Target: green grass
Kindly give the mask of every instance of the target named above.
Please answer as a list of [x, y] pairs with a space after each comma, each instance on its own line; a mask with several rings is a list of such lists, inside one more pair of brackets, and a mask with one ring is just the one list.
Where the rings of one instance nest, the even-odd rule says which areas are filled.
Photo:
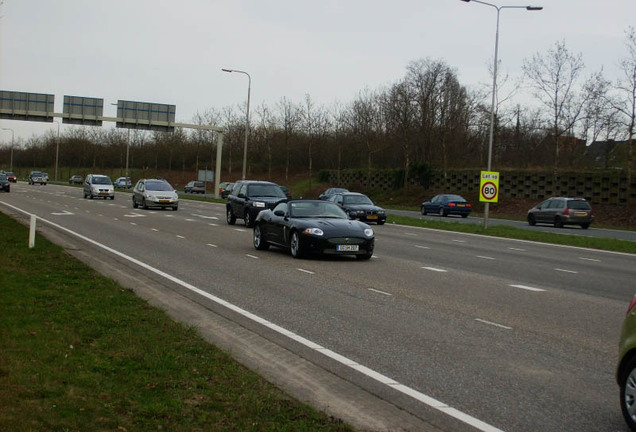
[[622, 240], [603, 238], [597, 238], [582, 236], [562, 234], [555, 234], [542, 232], [532, 231], [525, 229], [502, 225], [490, 226], [486, 230], [482, 225], [433, 221], [410, 217], [389, 214], [387, 217], [387, 223], [392, 223], [404, 225], [451, 231], [485, 235], [508, 238], [525, 240], [555, 244], [566, 245], [588, 248], [629, 253], [636, 253], [636, 242]]
[[350, 431], [350, 427], [292, 399], [254, 373], [235, 362], [225, 353], [201, 339], [194, 330], [175, 323], [164, 312], [150, 306], [131, 291], [104, 277], [69, 255], [61, 248], [38, 236], [35, 249], [28, 249], [28, 229], [0, 212], [0, 241], [3, 246], [3, 258], [0, 262], [0, 431], [34, 431]]

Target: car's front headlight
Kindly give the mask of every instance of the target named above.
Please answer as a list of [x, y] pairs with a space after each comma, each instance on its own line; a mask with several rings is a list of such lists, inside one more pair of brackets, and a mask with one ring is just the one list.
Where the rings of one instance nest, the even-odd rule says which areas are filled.
[[385, 213], [385, 211], [383, 210], [379, 210], [378, 213], [380, 215], [384, 215]]
[[320, 236], [324, 235], [324, 233], [321, 229], [317, 228], [306, 228], [303, 232], [303, 234], [309, 235], [313, 235]]
[[252, 203], [253, 206], [259, 208], [265, 208], [265, 202], [262, 202], [256, 201]]
[[368, 228], [364, 230], [364, 234], [368, 237], [373, 237], [374, 234], [373, 229], [369, 228]]

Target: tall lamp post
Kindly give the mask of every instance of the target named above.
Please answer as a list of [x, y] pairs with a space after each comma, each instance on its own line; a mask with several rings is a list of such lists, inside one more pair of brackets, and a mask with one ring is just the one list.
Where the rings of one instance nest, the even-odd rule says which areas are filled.
[[10, 171], [13, 171], [12, 164], [13, 166], [13, 160], [14, 140], [14, 130], [11, 128], [2, 128], [2, 130], [9, 131], [11, 131], [12, 135], [11, 145], [10, 162]]
[[59, 151], [59, 147], [60, 127], [60, 123], [57, 121], [54, 122], [57, 123], [57, 131], [56, 148], [55, 169], [55, 178], [54, 176], [56, 183], [58, 180], [58, 171]]
[[244, 145], [243, 158], [242, 179], [245, 180], [246, 178], [247, 151], [248, 142], [249, 126], [250, 97], [251, 79], [249, 74], [244, 71], [231, 69], [227, 69], [223, 68], [222, 71], [230, 73], [234, 72], [244, 74], [248, 77], [248, 89], [247, 104], [246, 117], [245, 136]]
[[[495, 8], [497, 12], [495, 45], [494, 58], [492, 93], [490, 127], [489, 137], [488, 156], [487, 171], [491, 171], [492, 153], [494, 130], [496, 91], [497, 77], [498, 55], [499, 25], [499, 21], [500, 11], [503, 9], [525, 9], [528, 11], [538, 11], [543, 9], [543, 7], [529, 6], [499, 6], [479, 0], [461, 0], [465, 2], [474, 2]], [[487, 229], [489, 212], [489, 202], [486, 201], [484, 211], [484, 228]]]

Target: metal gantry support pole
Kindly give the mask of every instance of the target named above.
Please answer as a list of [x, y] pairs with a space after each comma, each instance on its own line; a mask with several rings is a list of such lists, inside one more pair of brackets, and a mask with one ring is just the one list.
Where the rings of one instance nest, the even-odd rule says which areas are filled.
[[10, 171], [13, 171], [13, 160], [14, 140], [14, 130], [11, 128], [1, 128], [2, 130], [11, 131], [12, 135], [11, 145], [10, 160]]
[[243, 158], [242, 179], [245, 180], [246, 178], [247, 152], [248, 145], [249, 125], [250, 100], [251, 84], [251, 76], [247, 72], [240, 70], [231, 69], [227, 69], [223, 68], [222, 71], [231, 73], [234, 72], [243, 74], [248, 77], [248, 89], [247, 100], [246, 119], [245, 134], [244, 145]]

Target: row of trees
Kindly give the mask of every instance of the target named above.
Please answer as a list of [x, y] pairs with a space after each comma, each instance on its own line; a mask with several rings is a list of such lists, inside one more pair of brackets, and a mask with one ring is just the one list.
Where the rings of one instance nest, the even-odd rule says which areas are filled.
[[[308, 94], [300, 103], [283, 97], [273, 106], [262, 104], [253, 110], [249, 137], [248, 170], [250, 176], [267, 176], [305, 172], [311, 177], [318, 169], [403, 168], [407, 175], [412, 167], [426, 165], [445, 172], [449, 169], [484, 167], [486, 163], [490, 118], [489, 89], [470, 90], [460, 83], [454, 69], [441, 60], [424, 59], [410, 63], [403, 78], [383, 88], [362, 90], [352, 102], [327, 107], [316, 104]], [[496, 97], [493, 167], [499, 168], [562, 168], [581, 165], [581, 152], [573, 151], [572, 141], [625, 140], [630, 151], [622, 166], [631, 180], [632, 143], [636, 116], [636, 33], [631, 27], [626, 33], [626, 57], [620, 61], [621, 76], [611, 79], [604, 77], [602, 69], [585, 78], [582, 55], [570, 53], [564, 42], [557, 42], [547, 53], [537, 53], [523, 63], [524, 82], [515, 82], [507, 77], [497, 77], [500, 84]], [[15, 150], [13, 167], [36, 168], [53, 167], [56, 147], [59, 143], [59, 166], [69, 168], [111, 169], [125, 166], [126, 148], [130, 141], [130, 167], [191, 172], [215, 165], [217, 135], [206, 131], [176, 130], [173, 134], [90, 127], [77, 127], [63, 133], [59, 142], [53, 133], [23, 141]], [[212, 108], [195, 116], [193, 123], [224, 127], [223, 179], [234, 179], [240, 177], [246, 113], [242, 107], [226, 107], [220, 110]], [[531, 89], [537, 103], [522, 105], [514, 102], [516, 90], [525, 86]], [[6, 145], [0, 152], [0, 160], [7, 164], [10, 150]]]

